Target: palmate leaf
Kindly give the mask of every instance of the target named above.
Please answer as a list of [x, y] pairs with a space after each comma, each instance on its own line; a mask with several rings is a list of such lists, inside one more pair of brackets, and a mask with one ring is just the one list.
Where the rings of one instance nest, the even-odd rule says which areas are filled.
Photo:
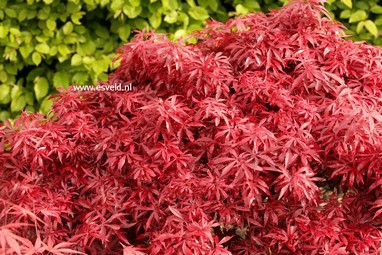
[[[7, 215], [8, 214], [16, 215], [20, 217], [27, 216], [34, 224], [39, 225], [44, 223], [33, 211], [16, 204], [14, 204], [1, 198], [0, 197], [0, 201], [4, 204], [6, 208], [8, 207], [7, 211], [3, 211], [4, 214], [0, 214], [1, 218]], [[16, 222], [14, 223], [8, 223], [8, 224], [3, 226], [3, 227], [8, 226], [11, 228], [15, 227], [28, 226], [29, 226], [29, 223]]]
[[53, 242], [51, 238], [48, 238], [48, 240], [47, 244], [41, 241], [41, 238], [39, 234], [37, 237], [34, 245], [33, 246], [29, 240], [25, 240], [25, 243], [27, 247], [23, 247], [24, 251], [25, 250], [22, 254], [26, 255], [30, 255], [38, 253], [48, 252], [52, 254], [60, 255], [73, 254], [85, 254], [85, 253], [74, 250], [69, 248], [69, 247], [73, 247], [75, 245], [73, 243], [65, 242], [60, 243], [56, 245], [53, 245]]
[[148, 254], [140, 251], [139, 250], [139, 249], [132, 246], [123, 246], [123, 255], [146, 255]]
[[[16, 253], [19, 255], [21, 255], [22, 245], [28, 241], [27, 239], [13, 233], [10, 229], [6, 228], [7, 224], [6, 226], [2, 226], [0, 229], [0, 238], [1, 250], [3, 254], [11, 254]], [[12, 226], [8, 226], [13, 228], [16, 226], [14, 225], [20, 226], [24, 226], [25, 224], [12, 224]], [[8, 246], [10, 250], [6, 250]]]
[[371, 208], [376, 209], [378, 209], [375, 213], [373, 217], [373, 218], [377, 218], [382, 212], [382, 199], [381, 198], [377, 199], [373, 204], [373, 207]]

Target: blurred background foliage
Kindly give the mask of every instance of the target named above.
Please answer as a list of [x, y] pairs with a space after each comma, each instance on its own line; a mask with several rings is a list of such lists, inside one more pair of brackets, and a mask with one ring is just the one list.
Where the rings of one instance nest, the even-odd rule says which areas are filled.
[[[0, 53], [3, 57], [0, 66], [0, 120], [16, 117], [22, 110], [45, 113], [50, 109], [51, 101], [47, 98], [60, 87], [66, 88], [71, 84], [85, 85], [108, 79], [106, 75], [116, 67], [112, 61], [115, 57], [115, 50], [133, 37], [134, 31], [144, 29], [167, 33], [172, 40], [185, 36], [195, 30], [201, 29], [207, 20], [212, 19], [224, 22], [231, 17], [259, 11], [267, 12], [271, 9], [276, 9], [285, 4], [286, 1], [254, 0], [65, 0], [0, 0]], [[374, 0], [328, 0], [326, 6], [334, 19], [341, 21], [349, 29], [347, 33], [353, 35], [351, 40], [367, 40], [369, 43], [382, 46], [382, 1]]]

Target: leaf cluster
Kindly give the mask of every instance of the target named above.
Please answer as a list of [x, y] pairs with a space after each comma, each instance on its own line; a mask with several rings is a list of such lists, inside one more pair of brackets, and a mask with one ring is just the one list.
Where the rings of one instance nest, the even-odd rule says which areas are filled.
[[[107, 79], [107, 74], [116, 68], [112, 63], [115, 49], [129, 40], [133, 30], [155, 29], [159, 32], [168, 33], [170, 38], [175, 39], [186, 36], [191, 32], [202, 28], [206, 20], [213, 19], [225, 22], [228, 17], [260, 11], [267, 12], [271, 9], [277, 9], [288, 1], [254, 0], [210, 0], [206, 1], [196, 0], [183, 1], [179, 0], [115, 0], [72, 0], [66, 3], [56, 0], [31, 0], [25, 1], [16, 0], [0, 2], [0, 53], [3, 57], [0, 66], [0, 122], [6, 118], [15, 118], [22, 110], [45, 113], [50, 109], [52, 102], [48, 96], [57, 92], [57, 88], [66, 88], [72, 84], [93, 84]], [[377, 45], [382, 45], [380, 36], [382, 4], [375, 0], [364, 1], [337, 0], [326, 3], [332, 17], [344, 23], [348, 28], [347, 33], [353, 36], [353, 40], [366, 40]]]
[[382, 151], [382, 48], [346, 40], [342, 25], [332, 20], [322, 2], [313, 0], [292, 3], [268, 14], [251, 14], [222, 23], [213, 20], [202, 30], [191, 35], [197, 43], [187, 44], [188, 37], [175, 43], [162, 34], [138, 32], [133, 41], [118, 49], [120, 65], [100, 86], [112, 84], [134, 84], [134, 91], [96, 93], [88, 91], [76, 92], [72, 86], [56, 95], [51, 115], [24, 114], [13, 123], [6, 122], [0, 129], [0, 202], [1, 210], [0, 247], [5, 254], [150, 254], [376, 254], [380, 247], [382, 219], [381, 173]]
[[342, 22], [347, 28], [346, 33], [352, 36], [351, 38], [358, 41], [363, 40], [368, 41], [373, 44], [381, 46], [382, 44], [381, 34], [382, 28], [382, 2], [377, 0], [360, 1], [352, 0], [338, 0], [334, 1], [330, 0], [326, 5], [328, 9], [331, 13], [332, 17]]
[[[156, 30], [163, 33], [168, 33], [171, 38], [180, 38], [195, 30], [201, 29], [206, 20], [211, 18], [221, 21], [227, 20], [228, 12], [224, 5], [233, 10], [229, 15], [236, 15], [232, 1], [223, 5], [220, 0], [199, 1], [161, 0], [72, 0], [68, 1], [52, 0], [14, 0], [0, 2], [0, 54], [2, 58], [0, 65], [0, 121], [6, 118], [15, 118], [23, 110], [34, 112], [46, 113], [50, 108], [52, 101], [48, 99], [50, 95], [56, 93], [58, 88], [67, 88], [72, 84], [85, 85], [107, 80], [107, 74], [116, 67], [112, 62], [116, 48], [127, 42], [135, 30]], [[250, 6], [245, 8], [249, 11], [261, 9], [254, 1]]]

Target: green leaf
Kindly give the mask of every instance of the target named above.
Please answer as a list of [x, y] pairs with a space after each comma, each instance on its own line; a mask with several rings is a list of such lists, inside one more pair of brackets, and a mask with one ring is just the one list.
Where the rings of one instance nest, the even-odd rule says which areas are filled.
[[356, 1], [355, 4], [356, 9], [359, 9], [367, 11], [371, 8], [370, 7], [367, 2], [361, 1]]
[[351, 15], [351, 10], [347, 9], [348, 10], [343, 10], [340, 15], [340, 18], [343, 19], [349, 19]]
[[161, 24], [162, 18], [162, 14], [160, 12], [156, 12], [152, 14], [149, 18], [150, 25], [155, 29], [159, 28], [159, 27]]
[[177, 39], [185, 37], [187, 35], [187, 31], [183, 29], [181, 29], [177, 30], [174, 34], [174, 39], [177, 40]]
[[2, 104], [6, 105], [10, 103], [11, 101], [11, 97], [12, 96], [8, 95], [6, 96], [2, 99], [0, 99], [0, 106]]
[[200, 24], [194, 24], [196, 23], [192, 24], [188, 27], [188, 32], [192, 32], [194, 31], [201, 30], [202, 28]]
[[16, 10], [10, 8], [6, 8], [5, 11], [6, 15], [10, 18], [17, 18], [17, 14]]
[[177, 22], [178, 18], [178, 14], [177, 11], [171, 11], [167, 13], [166, 14], [164, 18], [164, 21], [170, 24], [172, 24], [176, 22]]
[[377, 37], [378, 35], [378, 29], [376, 25], [373, 21], [369, 20], [366, 20], [365, 22], [365, 26], [368, 31], [373, 35], [375, 36], [373, 37]]
[[373, 22], [378, 26], [382, 26], [382, 17], [380, 17], [378, 18]]
[[177, 0], [162, 0], [162, 4], [164, 9], [167, 10], [176, 10], [178, 8], [178, 4]]
[[6, 70], [8, 74], [15, 75], [17, 75], [18, 71], [18, 69], [17, 65], [8, 62], [8, 63], [5, 64], [5, 70]]
[[88, 55], [93, 55], [96, 50], [96, 46], [94, 42], [91, 40], [87, 40], [86, 42], [77, 46], [77, 53], [78, 53], [83, 56]]
[[359, 35], [359, 40], [364, 40], [368, 41], [373, 39], [373, 36], [369, 33], [363, 33]]
[[49, 85], [48, 80], [44, 77], [37, 77], [35, 80], [34, 90], [36, 97], [37, 100], [39, 100], [45, 97], [47, 94], [49, 90]]
[[129, 2], [132, 6], [137, 7], [141, 5], [141, 1], [139, 0], [128, 0]]
[[[74, 27], [74, 31], [81, 35], [87, 36], [86, 34], [88, 33], [88, 29], [84, 26], [83, 25], [79, 25]], [[87, 39], [86, 37], [85, 41]], [[81, 40], [83, 40], [82, 38]]]
[[146, 20], [141, 18], [136, 18], [135, 20], [134, 18], [134, 23], [135, 27], [139, 29], [140, 30], [142, 30], [148, 27], [148, 24]]
[[95, 30], [96, 35], [97, 35], [102, 38], [107, 39], [111, 36], [110, 35], [108, 29], [105, 27], [98, 25]]
[[204, 0], [197, 0], [198, 6], [205, 8], [208, 8], [208, 1]]
[[67, 12], [71, 14], [79, 11], [80, 9], [81, 11], [81, 4], [77, 4], [72, 1], [69, 1], [66, 7]]
[[134, 19], [139, 16], [142, 11], [142, 7], [141, 6], [135, 7], [134, 7], [130, 5], [124, 5], [123, 8], [123, 13], [130, 19]]
[[20, 95], [20, 96], [12, 100], [10, 107], [11, 111], [14, 112], [18, 112], [22, 110], [26, 105], [26, 100], [24, 96], [25, 95]]
[[59, 56], [58, 55], [58, 59], [59, 63], [63, 63], [69, 59], [71, 57], [68, 55], [61, 56], [63, 55]]
[[102, 74], [97, 75], [97, 80], [102, 81], [107, 81], [108, 77], [109, 76], [105, 73], [100, 73]]
[[370, 11], [373, 13], [378, 14], [382, 14], [382, 6], [378, 5], [373, 5], [375, 6], [371, 7]]
[[122, 8], [124, 4], [124, 0], [116, 0], [112, 1], [112, 2], [110, 6], [111, 10], [114, 10], [112, 11], [116, 12]]
[[349, 23], [353, 23], [358, 22], [364, 20], [366, 20], [368, 18], [368, 14], [363, 10], [357, 10], [356, 12], [352, 13], [349, 19]]
[[0, 86], [0, 103], [8, 97], [10, 97], [10, 93], [11, 89], [9, 85], [3, 84], [1, 85]]
[[74, 24], [79, 25], [81, 24], [80, 20], [83, 16], [83, 15], [87, 13], [84, 12], [75, 12], [77, 13], [73, 13], [71, 16], [71, 19]]
[[68, 23], [67, 21], [63, 27], [63, 32], [66, 36], [67, 35], [71, 34], [73, 30], [73, 26], [72, 22], [68, 21]]
[[26, 105], [26, 107], [24, 109], [25, 112], [34, 113], [35, 112], [35, 108], [31, 105]]
[[28, 10], [26, 9], [21, 9], [18, 15], [18, 19], [20, 23], [21, 22], [23, 21], [27, 18], [28, 12]]
[[99, 1], [102, 7], [103, 7], [110, 3], [110, 0], [103, 0]]
[[18, 79], [16, 85], [20, 87], [22, 87], [24, 83], [24, 79], [25, 80], [22, 76], [22, 78]]
[[72, 83], [77, 84], [81, 84], [83, 85], [86, 81], [87, 83], [87, 81], [89, 77], [87, 73], [85, 72], [78, 72], [74, 74], [72, 78]]
[[67, 89], [70, 84], [69, 83], [69, 77], [67, 73], [63, 71], [58, 71], [60, 72], [56, 72], [53, 77], [53, 84], [55, 88], [63, 88]]
[[11, 115], [10, 115], [9, 111], [1, 111], [0, 114], [0, 121], [4, 121], [5, 119], [9, 119]]
[[98, 60], [94, 62], [93, 61], [92, 68], [97, 75], [101, 73], [109, 71], [108, 70], [108, 62], [104, 60]]
[[42, 59], [40, 54], [38, 52], [34, 52], [32, 55], [32, 59], [33, 63], [37, 66], [40, 64]]
[[219, 1], [217, 0], [208, 0], [207, 2], [209, 7], [215, 12], [218, 10], [219, 5]]
[[22, 88], [19, 86], [13, 86], [11, 90], [11, 99], [13, 100], [20, 96], [23, 92]]
[[57, 55], [58, 50], [57, 47], [58, 46], [54, 46], [50, 48], [49, 54], [50, 56], [54, 56]]
[[7, 27], [2, 26], [2, 24], [0, 24], [0, 38], [6, 38], [8, 34], [9, 30]]
[[180, 12], [178, 20], [182, 22], [183, 24], [183, 29], [185, 29], [186, 30], [189, 24], [189, 20], [190, 18], [186, 13], [182, 12]]
[[71, 65], [74, 66], [78, 66], [82, 64], [82, 59], [81, 55], [77, 54], [74, 54], [71, 59]]
[[29, 20], [35, 18], [37, 14], [37, 12], [38, 11], [29, 9], [28, 12], [27, 20], [28, 19]]
[[91, 65], [95, 60], [95, 58], [94, 57], [84, 56], [82, 60], [85, 65]]
[[0, 80], [3, 84], [4, 83], [7, 81], [8, 77], [8, 75], [6, 71], [2, 70], [0, 70]]
[[87, 5], [86, 8], [89, 12], [90, 11], [94, 10], [97, 6], [94, 1], [95, 0], [84, 0], [84, 3]]
[[247, 8], [241, 4], [239, 4], [234, 8], [236, 9], [236, 13], [240, 15], [241, 13], [241, 15], [245, 15], [249, 13], [249, 12], [248, 8]]
[[154, 2], [156, 3], [151, 3], [148, 7], [148, 9], [150, 13], [154, 13], [158, 11], [162, 12], [162, 8], [163, 10], [161, 3], [159, 2]]
[[9, 30], [10, 33], [16, 36], [21, 36], [21, 33], [19, 29], [13, 27], [12, 26]]
[[118, 28], [118, 34], [121, 40], [125, 42], [127, 42], [127, 41], [130, 36], [131, 30], [130, 25], [126, 24], [124, 24], [124, 25]]
[[46, 20], [46, 24], [48, 29], [52, 31], [54, 31], [56, 28], [56, 21], [52, 18], [50, 18]]
[[196, 5], [194, 0], [186, 0], [187, 4], [191, 7], [195, 7]]
[[116, 20], [117, 20], [118, 17], [120, 20], [125, 20], [125, 18], [122, 14], [122, 10], [119, 10], [115, 12], [113, 16], [113, 19]]
[[54, 100], [49, 98], [49, 95], [47, 98], [46, 96], [42, 102], [41, 101], [39, 112], [42, 114], [46, 114], [53, 108], [51, 107], [54, 101]]
[[63, 44], [57, 46], [58, 50], [59, 53], [64, 56], [70, 54], [71, 52], [71, 51], [68, 46], [69, 45]]
[[35, 78], [44, 74], [45, 73], [45, 69], [42, 67], [37, 67], [39, 68], [35, 68], [28, 73], [27, 78], [26, 76], [27, 81], [31, 82], [35, 80]]
[[365, 21], [361, 21], [357, 24], [356, 33], [359, 34], [360, 34], [364, 27], [365, 23]]
[[258, 1], [254, 0], [244, 0], [244, 1], [243, 5], [253, 10], [260, 10], [261, 8], [260, 3], [259, 5]]
[[26, 100], [26, 103], [29, 105], [33, 106], [34, 104], [34, 93], [33, 93], [30, 91], [26, 91], [24, 95]]
[[190, 8], [190, 10], [188, 12], [189, 15], [193, 18], [197, 20], [205, 20], [209, 18], [209, 14], [208, 13], [204, 8], [197, 6]]
[[341, 0], [341, 2], [345, 4], [345, 5], [351, 9], [352, 7], [352, 0]]
[[43, 6], [38, 13], [37, 16], [40, 20], [44, 20], [48, 19], [51, 15], [51, 9], [49, 5], [43, 5]]
[[48, 54], [50, 52], [50, 48], [47, 44], [41, 43], [39, 45], [38, 43], [35, 47], [36, 51], [37, 51], [43, 54]]
[[17, 52], [15, 51], [13, 51], [9, 53], [9, 60], [12, 62], [17, 62]]

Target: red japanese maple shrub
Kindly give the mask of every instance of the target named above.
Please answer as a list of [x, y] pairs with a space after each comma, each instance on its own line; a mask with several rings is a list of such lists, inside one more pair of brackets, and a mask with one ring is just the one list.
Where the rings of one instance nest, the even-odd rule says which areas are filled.
[[0, 209], [0, 244], [2, 254], [201, 254], [377, 254], [380, 248], [382, 217], [382, 49], [345, 40], [341, 25], [329, 19], [322, 3], [312, 0], [305, 2], [295, 2], [269, 14], [254, 14], [230, 20], [225, 24], [211, 21], [205, 29], [192, 35], [199, 41], [195, 44], [175, 43], [156, 33], [138, 33], [134, 40], [119, 49], [121, 64], [101, 86], [134, 84], [133, 92], [78, 92], [72, 88], [57, 95], [52, 114], [46, 117], [37, 114], [23, 115], [12, 126], [8, 123], [0, 129]]

